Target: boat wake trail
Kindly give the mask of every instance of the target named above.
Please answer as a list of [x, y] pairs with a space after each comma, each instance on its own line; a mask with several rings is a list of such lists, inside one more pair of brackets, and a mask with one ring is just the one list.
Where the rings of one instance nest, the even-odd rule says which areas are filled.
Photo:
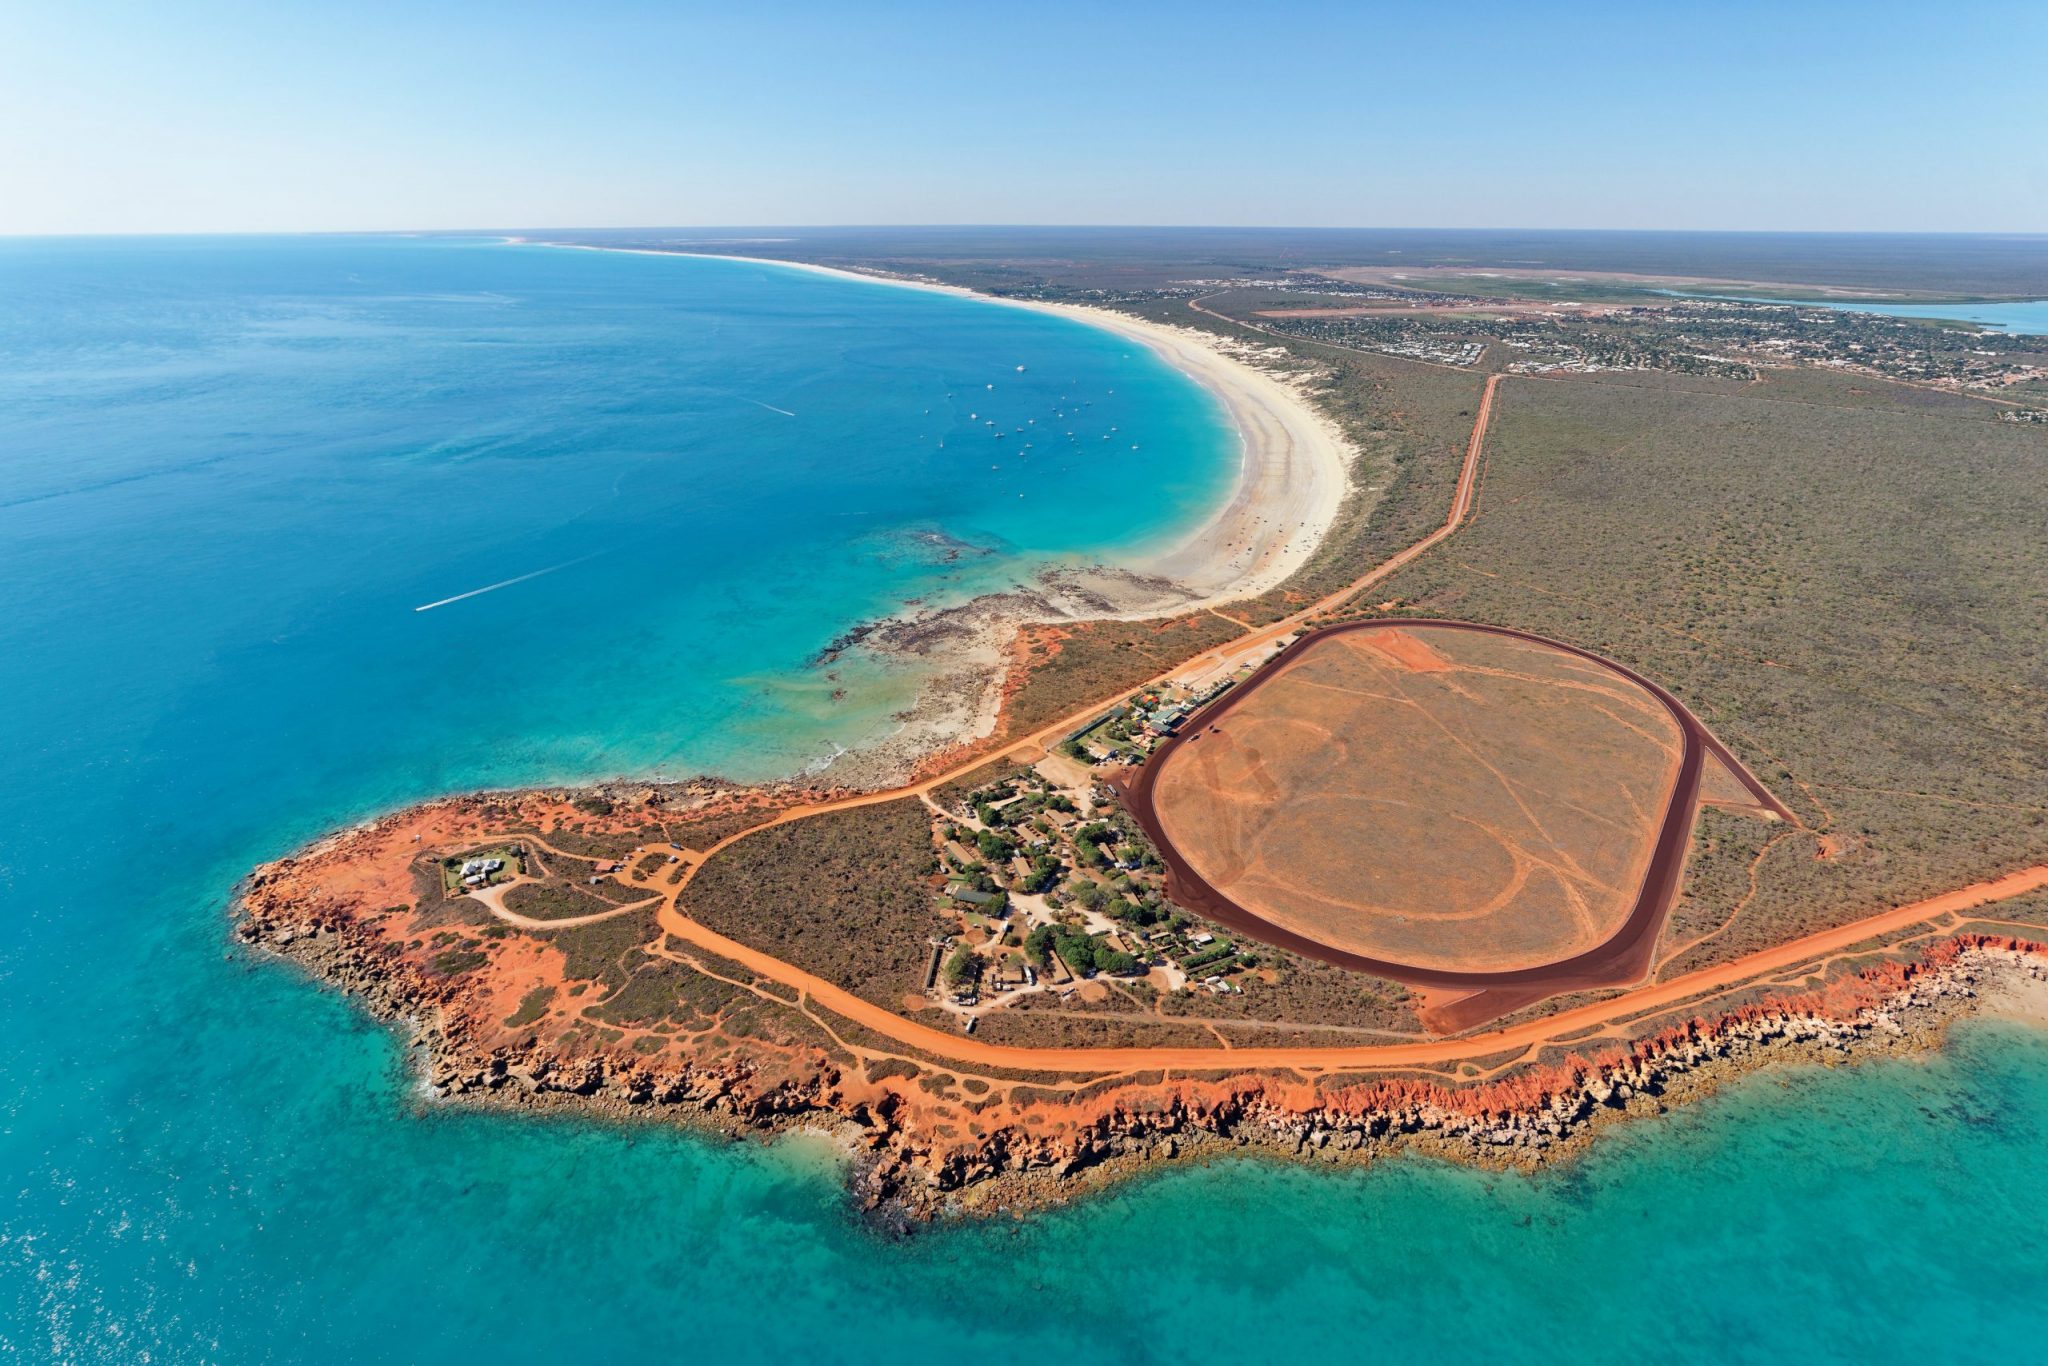
[[538, 578], [585, 562], [608, 552], [598, 551], [577, 558], [415, 607], [414, 612], [423, 612]]
[[745, 401], [773, 412], [789, 417], [796, 417], [795, 413], [766, 403], [756, 399], [744, 398]]

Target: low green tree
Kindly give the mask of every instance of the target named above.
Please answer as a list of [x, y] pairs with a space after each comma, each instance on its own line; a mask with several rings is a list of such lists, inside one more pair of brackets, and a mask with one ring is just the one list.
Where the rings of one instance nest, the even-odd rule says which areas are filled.
[[966, 942], [962, 942], [955, 947], [947, 959], [942, 972], [944, 981], [951, 987], [958, 988], [978, 980], [981, 974], [981, 959]]

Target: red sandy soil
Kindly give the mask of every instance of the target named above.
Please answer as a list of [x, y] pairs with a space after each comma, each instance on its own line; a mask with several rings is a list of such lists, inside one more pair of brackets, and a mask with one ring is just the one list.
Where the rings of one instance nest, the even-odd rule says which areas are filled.
[[[579, 1027], [581, 1010], [552, 947], [515, 953], [458, 929], [459, 943], [481, 945], [490, 961], [484, 969], [451, 978], [434, 970], [431, 957], [452, 933], [405, 909], [413, 890], [410, 865], [422, 851], [505, 834], [575, 825], [578, 814], [555, 798], [525, 793], [517, 797], [466, 797], [431, 803], [316, 843], [298, 856], [256, 871], [244, 890], [245, 934], [309, 960], [318, 972], [367, 996], [384, 1013], [413, 1019], [422, 1011], [438, 1011], [443, 1031], [438, 1051], [449, 1062], [487, 1057], [489, 1067], [469, 1079], [450, 1071], [440, 1079], [453, 1088], [501, 1085], [516, 1064], [534, 1086], [596, 1064], [578, 1052], [603, 1035]], [[713, 1099], [752, 1113], [788, 1088], [838, 1085], [795, 1046], [782, 1053], [789, 1071], [750, 1064], [741, 1078], [725, 1058], [731, 1042], [700, 1036], [679, 1049], [683, 1072], [709, 1086]], [[1488, 380], [1445, 520], [1439, 528], [1338, 591], [1232, 644], [1251, 648], [1285, 636], [1322, 611], [1333, 610], [1452, 533], [1470, 511], [1481, 453], [1501, 376]], [[771, 983], [794, 984], [805, 997], [879, 1016], [887, 1039], [892, 1025], [911, 1030], [918, 1045], [957, 1043], [959, 1037], [914, 1025], [703, 928], [678, 911], [673, 890], [662, 914], [672, 942], [747, 960]], [[950, 768], [942, 761], [905, 789], [855, 795], [779, 794], [761, 801], [762, 824], [752, 829], [853, 806], [925, 794], [985, 761], [989, 746], [968, 744]], [[558, 994], [541, 1019], [506, 1043], [506, 1001], [546, 989]], [[1009, 750], [1013, 756], [1038, 752], [1101, 708], [1098, 701], [1027, 736]], [[1020, 637], [1013, 647], [1020, 661], [1031, 657], [1035, 640], [1046, 659], [1056, 657], [1062, 637], [1053, 629]], [[716, 841], [686, 864], [686, 875], [741, 834]], [[886, 1104], [915, 1106], [919, 1093], [887, 1086]], [[756, 1054], [768, 1045], [753, 1037], [742, 1051]], [[1006, 696], [1022, 683], [1021, 672], [1008, 680]]]
[[[1138, 771], [1119, 780], [1123, 801], [1167, 861], [1173, 900], [1264, 942], [1344, 967], [1440, 990], [1421, 1016], [1430, 1029], [1456, 1033], [1560, 992], [1640, 982], [1651, 966], [1657, 936], [1678, 891], [1702, 784], [1709, 772], [1761, 813], [1789, 821], [1793, 816], [1668, 691], [1633, 671], [1585, 651], [1513, 630], [1456, 622], [1360, 621], [1323, 628], [1193, 718]], [[1499, 793], [1443, 780], [1473, 756], [1486, 768], [1484, 747], [1468, 745], [1463, 734], [1504, 728], [1524, 750], [1506, 766], [1488, 770], [1508, 796], [1546, 765], [1528, 760], [1555, 733], [1582, 752], [1590, 740], [1542, 711], [1498, 705], [1491, 723], [1471, 714], [1438, 729], [1435, 752], [1413, 750], [1391, 764], [1383, 754], [1368, 754], [1348, 768], [1331, 725], [1301, 729], [1303, 719], [1286, 717], [1288, 677], [1298, 672], [1325, 712], [1328, 694], [1378, 694], [1373, 714], [1399, 716], [1404, 734], [1413, 733], [1405, 707], [1419, 704], [1414, 689], [1425, 681], [1448, 697], [1476, 681], [1460, 673], [1425, 675], [1381, 669], [1367, 687], [1352, 679], [1364, 661], [1386, 653], [1354, 649], [1337, 657], [1346, 667], [1326, 678], [1327, 642], [1389, 633], [1428, 636], [1436, 654], [1464, 664], [1438, 642], [1469, 636], [1492, 637], [1554, 651], [1580, 672], [1555, 674], [1552, 682], [1599, 696], [1601, 713], [1648, 738], [1655, 732], [1615, 708], [1628, 684], [1663, 710], [1683, 738], [1675, 776], [1653, 803], [1619, 790], [1655, 834], [1625, 918], [1580, 922], [1594, 943], [1560, 941], [1542, 962], [1533, 954], [1518, 963], [1448, 957], [1476, 942], [1484, 951], [1504, 942], [1528, 950], [1531, 935], [1497, 894], [1474, 903], [1493, 917], [1486, 939], [1460, 940], [1417, 899], [1432, 887], [1447, 886], [1479, 898], [1484, 889], [1456, 875], [1457, 860], [1428, 860], [1436, 850], [1457, 848], [1455, 833], [1467, 811], [1498, 808]], [[1173, 802], [1194, 793], [1195, 805], [1256, 810], [1256, 800], [1271, 803], [1284, 821], [1292, 804], [1276, 779], [1266, 792], [1254, 765], [1235, 760], [1264, 744], [1277, 755], [1298, 747], [1322, 792], [1377, 783], [1391, 770], [1397, 800], [1410, 800], [1439, 788], [1421, 816], [1382, 797], [1347, 828], [1342, 812], [1324, 812], [1323, 827], [1300, 839], [1279, 830], [1283, 856], [1324, 874], [1314, 900], [1273, 909], [1283, 896], [1300, 896], [1280, 878], [1245, 881], [1260, 852], [1224, 821], [1193, 821], [1176, 833], [1170, 812]], [[1529, 785], [1538, 806], [1519, 796], [1508, 804], [1533, 829], [1524, 842], [1578, 872], [1617, 865], [1593, 857], [1598, 850], [1556, 838], [1566, 813], [1581, 830], [1600, 831], [1599, 815], [1584, 792], [1573, 791], [1545, 814], [1540, 781]], [[1405, 858], [1418, 863], [1407, 902], [1387, 901], [1391, 872], [1349, 902], [1330, 894], [1363, 863], [1376, 870]], [[1192, 759], [1197, 782], [1176, 783], [1180, 756], [1221, 737], [1223, 760]], [[1284, 692], [1278, 728], [1259, 726], [1263, 691], [1278, 681]], [[1390, 722], [1351, 720], [1341, 727], [1344, 746], [1357, 745]], [[1256, 892], [1252, 906], [1212, 880], [1211, 870]], [[1252, 734], [1241, 747], [1231, 740], [1241, 710], [1253, 715]], [[1540, 902], [1522, 918], [1543, 930], [1556, 919]], [[1554, 755], [1548, 769], [1578, 769], [1580, 753]], [[1519, 894], [1521, 869], [1504, 866], [1498, 875]], [[1619, 876], [1587, 878], [1590, 885], [1619, 885]], [[1473, 837], [1490, 829], [1483, 823], [1463, 827]], [[1486, 677], [1513, 676], [1494, 662]], [[1374, 848], [1391, 828], [1401, 839]], [[1388, 953], [1388, 942], [1396, 940], [1403, 957]], [[1360, 952], [1353, 944], [1371, 944], [1378, 953]]]
[[[1489, 1116], [1511, 1120], [1513, 1141], [1540, 1145], [1613, 1095], [1653, 1082], [1658, 1067], [1723, 1055], [1719, 1040], [1813, 1035], [1816, 1010], [1866, 1010], [1896, 988], [1947, 970], [1966, 942], [1953, 937], [1925, 952], [1934, 972], [1889, 963], [1824, 991], [1717, 1014], [1641, 1039], [1641, 1021], [1696, 1009], [1761, 982], [1800, 979], [1882, 935], [1951, 933], [1971, 908], [2048, 886], [2048, 866], [2032, 868], [1721, 965], [1489, 1033], [1401, 1044], [1337, 1048], [1053, 1048], [994, 1046], [906, 1019], [690, 920], [681, 897], [702, 859], [752, 830], [850, 806], [925, 794], [984, 760], [980, 754], [899, 790], [847, 796], [815, 792], [685, 793], [683, 803], [657, 792], [607, 818], [588, 817], [549, 793], [501, 794], [438, 801], [341, 833], [251, 874], [239, 900], [241, 937], [295, 958], [388, 1016], [417, 1024], [437, 1089], [546, 1103], [562, 1100], [618, 1113], [664, 1104], [720, 1122], [776, 1127], [818, 1116], [838, 1119], [870, 1155], [862, 1190], [870, 1200], [898, 1198], [927, 1211], [946, 1193], [1001, 1173], [1075, 1170], [1114, 1155], [1171, 1153], [1179, 1136], [1273, 1134], [1295, 1145], [1358, 1147], [1392, 1133], [1477, 1143]], [[729, 982], [746, 1008], [670, 1032], [594, 1027], [586, 1013], [609, 987], [566, 980], [564, 955], [540, 933], [560, 930], [463, 899], [414, 906], [413, 866], [425, 854], [523, 838], [543, 848], [563, 830], [663, 832], [673, 820], [708, 820], [745, 808], [762, 822], [686, 858], [681, 886], [657, 879], [658, 907], [626, 906], [597, 916], [647, 920], [643, 955]], [[1426, 537], [1304, 610], [1231, 644], [1234, 649], [1278, 639], [1341, 605], [1453, 533], [1469, 514], [1486, 431], [1502, 376], [1489, 378], [1445, 522]], [[1016, 742], [1010, 754], [1037, 751], [1100, 710], [1099, 701]], [[482, 964], [451, 974], [435, 965], [450, 944], [465, 946]], [[1701, 764], [1739, 767], [1706, 736]], [[553, 991], [527, 1025], [510, 1023], [523, 1004]], [[1569, 1040], [1572, 1054], [1536, 1071], [1541, 1054]]]
[[1186, 740], [1160, 756], [1151, 792], [1161, 830], [1188, 870], [1256, 918], [1347, 953], [1452, 973], [1504, 973], [1569, 959], [1611, 938], [1627, 922], [1650, 860], [1661, 815], [1680, 768], [1683, 732], [1649, 692], [1585, 659], [1539, 643], [1449, 627], [1392, 625], [1310, 638], [1241, 690], [1223, 718], [1188, 730]]
[[[545, 848], [551, 830], [583, 816], [537, 796], [434, 803], [347, 833], [253, 874], [245, 890], [243, 936], [293, 954], [389, 1014], [426, 1022], [434, 1081], [444, 1089], [623, 1110], [665, 1104], [753, 1125], [784, 1125], [812, 1115], [848, 1121], [871, 1156], [869, 1198], [948, 1192], [983, 1177], [1022, 1170], [1068, 1171], [1166, 1134], [1199, 1135], [1240, 1125], [1364, 1125], [1370, 1132], [1470, 1137], [1477, 1122], [1505, 1116], [1551, 1126], [1564, 1098], [1583, 1116], [1603, 1077], [1645, 1079], [1646, 1059], [1719, 1055], [1699, 1043], [1769, 1018], [1845, 1019], [1886, 1000], [1926, 972], [1922, 965], [1887, 963], [1815, 991], [1783, 990], [1772, 1003], [1713, 1013], [1711, 999], [1763, 976], [1810, 972], [1878, 933], [1947, 922], [1983, 902], [2048, 885], [2048, 867], [1970, 888], [1731, 964], [1487, 1035], [1400, 1045], [1329, 1048], [1022, 1048], [991, 1045], [905, 1019], [681, 917], [668, 891], [643, 952], [741, 985], [743, 1006], [671, 1033], [593, 1026], [585, 1013], [607, 992], [600, 984], [573, 998], [560, 953], [539, 934], [478, 935], [475, 903], [466, 921], [446, 913], [469, 899], [399, 911], [412, 894], [410, 870], [432, 840], [455, 850], [522, 836]], [[434, 970], [437, 933], [480, 943], [484, 965], [451, 977]], [[1676, 1008], [1707, 1012], [1642, 1037], [1635, 1022]], [[508, 1021], [541, 988], [555, 994], [531, 1024]], [[1938, 968], [1968, 942], [1951, 936], [1924, 955]], [[1576, 1040], [1568, 1056], [1546, 1061], [1538, 1056], [1556, 1039]]]
[[[812, 1005], [929, 1056], [964, 1065], [1093, 1078], [1121, 1071], [1210, 1067], [1225, 1056], [1234, 1064], [1313, 1073], [1453, 1064], [1482, 1058], [1508, 1048], [1530, 1048], [1661, 1010], [1843, 952], [1858, 944], [1920, 926], [1956, 922], [1961, 913], [2048, 886], [2047, 864], [1912, 904], [1721, 964], [1494, 1032], [1400, 1044], [1231, 1048], [1038, 1048], [991, 1044], [909, 1020], [688, 918], [678, 889], [663, 888], [653, 917], [672, 942], [694, 946], [791, 990]], [[410, 837], [426, 830], [456, 835], [448, 847], [461, 849], [520, 836], [498, 820], [483, 817], [471, 799], [457, 799], [413, 809], [337, 836], [251, 874], [243, 905], [261, 919], [367, 927], [394, 944], [417, 935], [410, 908], [387, 901], [400, 886], [410, 893], [408, 870], [423, 848]], [[646, 915], [643, 907], [622, 907], [618, 914]]]
[[1448, 671], [1456, 667], [1433, 647], [1426, 632], [1415, 632], [1394, 628], [1362, 637], [1360, 643], [1363, 649], [1385, 657], [1408, 672], [1429, 673]]

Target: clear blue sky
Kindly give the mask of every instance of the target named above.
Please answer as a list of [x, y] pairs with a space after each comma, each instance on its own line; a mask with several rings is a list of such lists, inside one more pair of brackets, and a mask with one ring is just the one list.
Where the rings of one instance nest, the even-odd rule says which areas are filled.
[[2048, 231], [2048, 2], [1495, 4], [1143, 3], [869, 4], [434, 3], [376, 0], [0, 0], [0, 233], [722, 224], [985, 223], [1611, 227]]

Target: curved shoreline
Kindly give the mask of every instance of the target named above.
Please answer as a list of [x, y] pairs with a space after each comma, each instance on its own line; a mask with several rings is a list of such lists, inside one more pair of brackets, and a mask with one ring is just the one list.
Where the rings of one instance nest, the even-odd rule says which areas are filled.
[[[1299, 570], [1326, 535], [1351, 488], [1350, 463], [1357, 453], [1331, 423], [1285, 382], [1224, 350], [1205, 332], [1150, 322], [1107, 309], [1044, 301], [1009, 299], [930, 281], [867, 273], [811, 263], [729, 254], [511, 238], [516, 244], [623, 254], [726, 261], [937, 294], [982, 304], [1019, 309], [1080, 323], [1138, 343], [1216, 400], [1235, 427], [1240, 447], [1238, 471], [1229, 496], [1198, 525], [1178, 537], [1168, 549], [1111, 561], [1108, 568], [1171, 580], [1188, 592], [1188, 600], [1169, 610], [1199, 609], [1268, 592]], [[1247, 552], [1232, 555], [1231, 546], [1242, 543]]]
[[[1344, 1046], [1092, 1047], [1082, 1051], [1000, 1044], [932, 1030], [686, 918], [657, 912], [650, 955], [735, 995], [747, 1025], [727, 1033], [717, 1001], [705, 1033], [639, 1037], [631, 1048], [585, 1033], [529, 1030], [532, 983], [584, 981], [547, 941], [512, 939], [506, 971], [466, 976], [440, 964], [412, 905], [401, 905], [424, 832], [435, 849], [500, 837], [514, 814], [522, 832], [559, 825], [567, 795], [530, 794], [534, 812], [506, 814], [485, 798], [449, 799], [342, 834], [252, 874], [239, 896], [239, 938], [291, 958], [368, 1002], [376, 1013], [415, 1022], [435, 1092], [498, 1104], [564, 1107], [611, 1116], [662, 1113], [719, 1127], [774, 1131], [826, 1123], [864, 1153], [856, 1183], [865, 1204], [925, 1214], [1062, 1201], [1068, 1177], [1113, 1175], [1138, 1162], [1249, 1140], [1297, 1154], [1375, 1154], [1412, 1146], [1489, 1165], [1540, 1161], [1570, 1152], [1606, 1118], [1781, 1056], [1787, 1044], [1843, 1052], [1863, 1039], [1884, 1052], [1925, 1041], [1910, 1019], [1936, 1023], [1967, 1007], [1983, 971], [2039, 983], [2041, 946], [2006, 933], [1988, 937], [1964, 920], [1969, 909], [2048, 886], [2048, 865], [1957, 890], [1737, 960], [1493, 1032], [1431, 1042]], [[1445, 524], [1322, 600], [1241, 640], [1282, 636], [1453, 534], [1468, 511], [1498, 376], [1488, 381]], [[795, 792], [750, 814], [744, 829], [698, 840], [663, 909], [672, 912], [690, 871], [732, 841], [800, 817], [919, 794], [908, 790], [827, 799]], [[1831, 969], [1874, 934], [1898, 935], [1883, 962], [1830, 981]], [[1011, 747], [1057, 732], [1056, 722]], [[488, 928], [524, 933], [494, 916]]]
[[[1949, 1023], [1979, 1012], [2036, 1022], [2048, 1017], [2048, 946], [2018, 934], [1972, 932], [1954, 924], [1892, 959], [1823, 983], [1777, 984], [1758, 999], [1722, 1003], [1687, 992], [1624, 1032], [1523, 1026], [1555, 1041], [1547, 1050], [1532, 1042], [1504, 1066], [1490, 1059], [1470, 1077], [1334, 1052], [1315, 1068], [1290, 1067], [1292, 1050], [1237, 1049], [1101, 1051], [1045, 1073], [1048, 1049], [968, 1061], [986, 1048], [955, 1040], [942, 1067], [875, 1065], [904, 1055], [839, 1035], [808, 1044], [749, 1033], [712, 1052], [660, 1057], [507, 1028], [496, 1018], [509, 1003], [409, 959], [371, 920], [291, 894], [275, 869], [255, 876], [236, 935], [243, 943], [286, 958], [411, 1032], [425, 1086], [435, 1098], [493, 1109], [554, 1111], [603, 1120], [668, 1120], [730, 1136], [824, 1132], [850, 1159], [849, 1183], [860, 1206], [901, 1232], [932, 1216], [1025, 1213], [1166, 1161], [1248, 1149], [1306, 1161], [1363, 1161], [1411, 1151], [1488, 1168], [1532, 1168], [1571, 1158], [1612, 1122], [1657, 1113], [1773, 1063], [1912, 1054], [1939, 1046]], [[769, 994], [761, 1000], [815, 1019], [823, 1001]], [[950, 1083], [973, 1078], [982, 1098], [962, 1106]], [[1441, 1045], [1463, 1053], [1499, 1042], [1482, 1036]], [[935, 1070], [947, 1085], [925, 1088]]]
[[907, 782], [935, 757], [990, 739], [1000, 725], [1014, 642], [1025, 627], [1109, 620], [1152, 620], [1207, 610], [1275, 591], [1304, 566], [1327, 535], [1353, 488], [1350, 469], [1358, 451], [1291, 383], [1233, 354], [1214, 336], [1086, 306], [993, 297], [955, 286], [814, 264], [729, 254], [509, 238], [512, 244], [621, 254], [725, 261], [926, 292], [1062, 318], [1144, 346], [1218, 403], [1237, 432], [1240, 460], [1228, 495], [1205, 519], [1164, 547], [1092, 565], [1043, 565], [1034, 583], [935, 607], [906, 607], [881, 619], [849, 624], [846, 638], [886, 657], [916, 658], [925, 674], [915, 703], [891, 732], [864, 737], [784, 778], [879, 790]]

